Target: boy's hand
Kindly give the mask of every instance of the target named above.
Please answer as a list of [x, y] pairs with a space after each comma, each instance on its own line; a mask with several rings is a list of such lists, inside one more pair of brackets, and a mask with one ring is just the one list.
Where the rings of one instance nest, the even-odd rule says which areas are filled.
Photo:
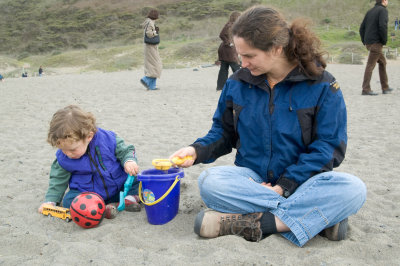
[[38, 209], [38, 212], [41, 213], [42, 213], [43, 209], [44, 206], [47, 205], [51, 205], [56, 206], [56, 203], [54, 202], [45, 202], [43, 203], [42, 203]]
[[139, 168], [136, 162], [134, 161], [126, 161], [124, 165], [124, 169], [126, 173], [132, 176], [136, 176], [139, 172]]

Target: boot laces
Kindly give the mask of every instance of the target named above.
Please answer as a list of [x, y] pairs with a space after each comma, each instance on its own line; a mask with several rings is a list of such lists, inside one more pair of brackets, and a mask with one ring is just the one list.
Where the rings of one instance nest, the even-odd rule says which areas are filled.
[[262, 237], [262, 232], [260, 228], [260, 224], [256, 218], [258, 217], [257, 214], [249, 214], [244, 216], [241, 215], [221, 216], [221, 220], [220, 235], [234, 235], [243, 236], [246, 240], [251, 241], [260, 241]]

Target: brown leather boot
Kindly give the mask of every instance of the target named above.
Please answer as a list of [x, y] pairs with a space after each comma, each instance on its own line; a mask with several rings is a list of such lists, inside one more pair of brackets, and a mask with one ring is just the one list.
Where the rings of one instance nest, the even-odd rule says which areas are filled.
[[202, 237], [209, 238], [214, 238], [219, 236], [228, 235], [234, 235], [243, 236], [246, 240], [256, 242], [260, 241], [262, 237], [262, 232], [260, 228], [260, 220], [263, 214], [264, 213], [253, 213], [242, 215], [243, 214], [224, 213], [218, 212], [214, 210], [210, 209], [206, 209], [199, 212], [196, 217], [194, 226], [194, 230], [196, 234]]

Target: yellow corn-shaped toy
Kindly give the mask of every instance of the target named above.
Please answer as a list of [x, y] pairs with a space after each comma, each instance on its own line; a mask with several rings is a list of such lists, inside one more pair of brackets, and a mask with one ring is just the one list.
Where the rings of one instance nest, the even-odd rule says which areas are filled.
[[168, 170], [173, 165], [178, 165], [178, 166], [182, 164], [187, 160], [192, 160], [192, 156], [187, 156], [183, 158], [178, 157], [174, 157], [170, 160], [171, 159], [154, 159], [152, 162], [152, 164], [156, 169], [161, 170]]

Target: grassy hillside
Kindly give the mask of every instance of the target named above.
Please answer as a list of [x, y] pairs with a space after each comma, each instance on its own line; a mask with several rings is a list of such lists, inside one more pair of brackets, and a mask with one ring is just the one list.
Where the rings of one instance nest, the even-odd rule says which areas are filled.
[[[113, 71], [138, 67], [143, 63], [142, 48], [142, 23], [149, 9], [155, 7], [160, 10], [161, 16], [158, 21], [162, 40], [160, 51], [165, 67], [182, 67], [214, 62], [216, 58], [216, 51], [220, 41], [218, 35], [220, 30], [233, 10], [242, 11], [255, 4], [266, 4], [281, 10], [289, 20], [301, 16], [312, 18], [316, 30], [323, 41], [325, 47], [330, 53], [330, 60], [338, 61], [355, 52], [360, 59], [365, 52], [359, 40], [358, 27], [366, 11], [374, 5], [374, 1], [367, 0], [230, 0], [98, 0], [0, 0], [0, 71], [10, 76], [19, 75], [22, 67], [35, 70], [42, 64], [46, 69], [76, 67], [83, 71], [97, 70], [106, 71]], [[392, 0], [389, 4], [390, 34], [394, 33], [393, 28], [395, 16], [400, 10], [400, 3]], [[400, 38], [389, 41], [388, 46], [395, 47], [400, 46]]]

